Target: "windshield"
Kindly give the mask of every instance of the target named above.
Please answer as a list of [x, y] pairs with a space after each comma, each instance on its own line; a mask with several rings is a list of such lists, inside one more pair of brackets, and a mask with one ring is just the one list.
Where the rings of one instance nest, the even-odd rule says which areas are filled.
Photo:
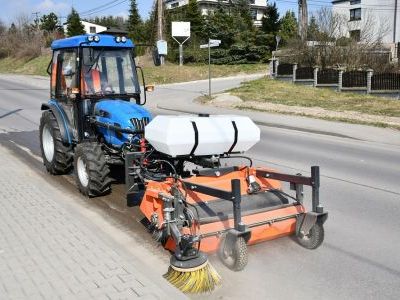
[[82, 92], [86, 95], [121, 95], [138, 94], [140, 92], [134, 60], [131, 54], [131, 49], [84, 48], [83, 49], [82, 84]]

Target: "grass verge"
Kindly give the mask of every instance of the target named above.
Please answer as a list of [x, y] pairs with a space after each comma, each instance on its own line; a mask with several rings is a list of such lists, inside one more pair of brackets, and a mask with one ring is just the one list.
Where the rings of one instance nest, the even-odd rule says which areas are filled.
[[331, 111], [343, 112], [348, 111], [357, 112], [372, 115], [392, 117], [400, 117], [400, 102], [395, 99], [379, 97], [377, 96], [345, 92], [340, 93], [330, 89], [320, 88], [316, 88], [298, 85], [265, 77], [261, 79], [243, 83], [240, 87], [230, 90], [230, 94], [240, 97], [244, 102], [244, 106], [248, 101], [255, 102], [281, 104], [291, 106], [307, 107], [309, 108], [316, 107]]
[[[149, 59], [143, 59], [139, 58], [139, 65], [142, 65], [145, 77], [146, 83], [164, 84], [169, 83], [208, 79], [208, 65], [195, 65], [191, 64], [180, 67], [177, 65], [168, 63], [159, 67], [155, 67]], [[49, 53], [48, 55], [44, 55], [31, 60], [10, 58], [0, 59], [0, 73], [9, 73], [47, 76], [46, 70], [51, 57]], [[247, 64], [243, 65], [212, 65], [212, 74], [213, 78], [218, 77], [223, 77], [241, 74], [248, 74], [266, 72], [266, 64]]]

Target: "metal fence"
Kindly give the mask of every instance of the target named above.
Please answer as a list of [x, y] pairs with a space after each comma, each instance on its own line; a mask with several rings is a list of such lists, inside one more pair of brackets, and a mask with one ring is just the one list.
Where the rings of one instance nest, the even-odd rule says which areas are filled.
[[277, 70], [277, 75], [293, 75], [293, 66], [292, 64], [284, 63], [283, 64], [279, 64]]
[[349, 71], [343, 73], [342, 82], [342, 87], [348, 88], [355, 87], [367, 87], [367, 72], [363, 71]]
[[335, 69], [322, 69], [318, 72], [317, 83], [318, 84], [338, 84], [339, 76], [339, 71]]
[[371, 89], [374, 90], [400, 90], [400, 73], [377, 73], [372, 76]]
[[301, 67], [296, 69], [296, 79], [301, 80], [310, 79], [310, 80], [314, 79], [314, 68], [312, 67]]

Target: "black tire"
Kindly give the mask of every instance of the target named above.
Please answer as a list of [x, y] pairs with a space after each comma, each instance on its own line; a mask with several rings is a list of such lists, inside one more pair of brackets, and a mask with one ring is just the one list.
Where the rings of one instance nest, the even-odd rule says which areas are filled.
[[305, 248], [310, 249], [315, 249], [319, 247], [323, 242], [324, 238], [324, 228], [322, 223], [316, 222], [312, 228], [311, 229], [308, 235], [302, 235], [300, 232], [297, 236], [297, 240], [299, 244]]
[[[70, 146], [63, 143], [60, 130], [59, 125], [55, 117], [51, 111], [48, 110], [43, 112], [40, 121], [40, 125], [39, 129], [40, 135], [40, 145], [43, 162], [48, 172], [54, 175], [58, 175], [67, 174], [72, 169], [73, 163], [72, 164], [73, 159], [72, 154], [70, 150]], [[53, 155], [49, 154], [49, 147], [52, 148]]]
[[243, 270], [246, 266], [248, 262], [248, 251], [246, 242], [243, 237], [238, 237], [231, 241], [227, 241], [226, 236], [222, 238], [220, 246], [218, 252], [219, 257], [225, 266], [234, 271], [239, 271]]
[[[105, 156], [100, 144], [96, 142], [84, 142], [77, 145], [75, 149], [74, 162], [75, 176], [78, 187], [81, 193], [86, 196], [91, 197], [101, 196], [107, 194], [111, 191], [111, 180], [109, 176], [110, 170], [106, 162]], [[86, 177], [87, 181], [82, 177], [85, 170], [86, 172]]]

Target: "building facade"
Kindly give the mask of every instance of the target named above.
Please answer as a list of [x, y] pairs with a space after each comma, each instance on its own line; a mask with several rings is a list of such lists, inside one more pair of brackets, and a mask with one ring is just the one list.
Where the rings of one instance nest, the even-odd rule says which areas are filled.
[[332, 0], [333, 9], [333, 13], [343, 16], [344, 20], [347, 23], [342, 26], [341, 34], [352, 37], [362, 42], [365, 39], [380, 39], [384, 44], [393, 45], [400, 43], [400, 0]]
[[[267, 6], [267, 0], [249, 0], [251, 11], [252, 16], [255, 26], [262, 26], [262, 19], [266, 12]], [[200, 10], [203, 15], [207, 15], [215, 10], [219, 1], [227, 6], [231, 4], [232, 0], [221, 0], [223, 1], [215, 0], [197, 0]], [[188, 4], [189, 0], [164, 0], [167, 9], [173, 9], [179, 7], [184, 6]]]
[[[107, 30], [108, 28], [104, 26], [96, 24], [81, 20], [81, 22], [84, 27], [85, 32], [88, 34], [94, 34], [103, 32]], [[67, 29], [68, 23], [65, 23], [63, 24], [64, 32], [67, 32]]]

